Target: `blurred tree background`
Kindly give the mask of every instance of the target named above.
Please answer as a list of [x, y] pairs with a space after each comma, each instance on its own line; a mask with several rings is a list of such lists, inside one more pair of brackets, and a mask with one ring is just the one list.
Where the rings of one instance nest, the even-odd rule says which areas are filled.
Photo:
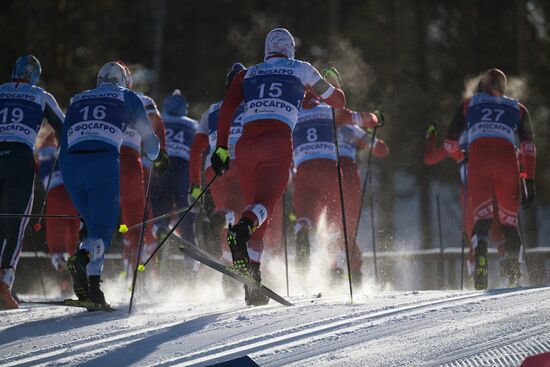
[[341, 72], [349, 107], [360, 110], [383, 109], [388, 123], [379, 132], [391, 148], [391, 156], [383, 162], [376, 162], [376, 181], [381, 182], [376, 193], [379, 233], [383, 249], [392, 249], [395, 229], [395, 205], [401, 198], [394, 188], [401, 174], [411, 178], [409, 190], [419, 198], [415, 211], [407, 214], [421, 222], [421, 247], [432, 247], [435, 242], [432, 187], [435, 176], [443, 184], [454, 186], [458, 203], [458, 173], [455, 164], [448, 159], [437, 167], [426, 167], [422, 160], [425, 127], [431, 122], [438, 120], [443, 136], [471, 78], [491, 67], [502, 68], [510, 78], [511, 96], [520, 98], [530, 110], [536, 133], [539, 161], [537, 172], [538, 206], [527, 211], [527, 238], [533, 244], [538, 243], [540, 230], [544, 225], [543, 214], [550, 201], [550, 166], [544, 158], [549, 156], [548, 95], [550, 88], [550, 2], [541, 0], [406, 0], [398, 1], [370, 0], [240, 1], [222, 0], [207, 2], [184, 0], [97, 0], [91, 1], [47, 0], [3, 0], [0, 17], [1, 37], [0, 69], [4, 80], [9, 80], [13, 62], [19, 54], [32, 53], [38, 57], [43, 67], [42, 86], [52, 93], [62, 106], [66, 106], [72, 94], [94, 86], [97, 69], [108, 60], [122, 60], [133, 66], [140, 88], [154, 97], [161, 104], [162, 98], [176, 88], [180, 88], [191, 104], [191, 116], [198, 118], [208, 105], [222, 98], [224, 78], [228, 67], [237, 60], [249, 65], [262, 61], [265, 35], [274, 26], [288, 27], [297, 40], [296, 57], [311, 62], [320, 70], [331, 61]]

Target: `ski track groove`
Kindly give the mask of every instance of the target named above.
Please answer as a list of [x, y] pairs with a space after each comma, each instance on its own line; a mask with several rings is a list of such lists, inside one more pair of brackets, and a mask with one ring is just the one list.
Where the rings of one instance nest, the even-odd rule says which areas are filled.
[[[198, 318], [222, 312], [225, 315], [230, 315], [257, 312], [255, 308], [247, 308], [239, 303], [239, 305], [230, 304], [226, 310], [217, 309], [210, 312], [201, 313], [190, 315], [190, 318], [169, 322], [160, 322], [150, 327], [137, 330], [113, 330], [111, 334], [105, 334], [95, 335], [87, 333], [85, 337], [80, 334], [70, 338], [73, 340], [25, 351], [2, 357], [1, 365], [7, 367], [23, 365], [34, 365], [38, 363], [56, 362], [56, 364], [63, 365], [74, 361], [74, 356], [63, 358], [67, 354], [79, 351], [78, 360], [84, 360], [87, 353], [97, 355], [104, 351], [119, 348], [143, 338], [152, 333], [194, 320]], [[64, 319], [69, 319], [82, 316], [87, 317], [95, 317], [99, 315], [107, 317], [121, 314], [121, 318], [125, 317], [124, 311], [125, 305], [120, 305], [113, 314], [106, 314], [100, 313], [90, 314], [85, 311], [66, 306], [50, 306], [42, 304], [31, 305], [27, 303], [26, 307], [10, 311], [10, 316], [20, 313], [31, 313], [33, 309], [43, 311], [51, 310]], [[295, 304], [311, 304], [311, 298], [304, 297], [304, 299], [298, 299]], [[14, 327], [30, 320], [17, 320], [5, 328]], [[264, 308], [269, 309], [278, 308], [278, 304], [274, 303]], [[63, 332], [65, 337], [73, 335], [71, 331]], [[40, 322], [42, 314], [38, 314], [36, 321]], [[70, 310], [74, 313], [67, 315], [63, 311]], [[144, 312], [138, 316], [147, 316], [149, 312]], [[117, 320], [113, 317], [106, 322]], [[132, 323], [132, 317], [128, 321]], [[46, 334], [43, 338], [49, 338]], [[48, 314], [45, 319], [52, 315]]]
[[[20, 353], [2, 357], [1, 364], [2, 367], [7, 367], [23, 365], [33, 365], [39, 362], [41, 363], [57, 361], [57, 358], [51, 358], [65, 355], [77, 351], [81, 351], [77, 359], [79, 359], [86, 354], [87, 350], [96, 347], [105, 350], [113, 349], [138, 340], [138, 336], [144, 337], [151, 333], [176, 325], [192, 321], [197, 318], [220, 312], [218, 311], [194, 314], [188, 319], [181, 319], [177, 321], [161, 321], [150, 327], [142, 328], [138, 330], [126, 330], [132, 327], [131, 324], [135, 322], [132, 318], [128, 318], [129, 325], [123, 330], [118, 329], [110, 330], [109, 325], [105, 325], [106, 331], [111, 331], [111, 334], [99, 333], [95, 335], [87, 332], [84, 337], [80, 333], [76, 332], [69, 342], [65, 341], [57, 344], [49, 344], [46, 346], [24, 351]], [[92, 317], [103, 316], [107, 318], [107, 323], [127, 317], [123, 312], [123, 306], [119, 306], [119, 309], [113, 313], [104, 313], [90, 314], [85, 311], [75, 312], [62, 318], [67, 319], [81, 316], [88, 317]], [[55, 306], [39, 305], [39, 307], [26, 307], [26, 309], [40, 308], [46, 310], [52, 308], [55, 312], [63, 306]], [[73, 335], [72, 330], [59, 332], [65, 337]], [[90, 350], [93, 355], [97, 354], [98, 348]], [[109, 317], [113, 316], [121, 314], [119, 318]], [[236, 310], [230, 309], [224, 311], [234, 312]], [[120, 344], [113, 344], [114, 341], [120, 341]], [[44, 335], [44, 339], [49, 338], [49, 335]], [[74, 361], [74, 355], [69, 357]], [[109, 344], [105, 347], [100, 346], [104, 344]], [[37, 344], [35, 339], [32, 344]], [[147, 316], [146, 312], [141, 316]], [[164, 317], [170, 317], [169, 313]], [[16, 325], [10, 325], [9, 327], [18, 326]]]
[[[495, 298], [542, 292], [546, 289], [496, 290], [482, 293], [476, 292], [431, 296], [427, 299], [408, 301], [399, 304], [335, 315], [304, 323], [298, 319], [298, 324], [252, 337], [247, 333], [240, 333], [233, 342], [216, 342], [184, 355], [156, 356], [146, 361], [140, 361], [140, 365], [154, 366], [201, 366], [253, 353], [260, 353], [258, 361], [266, 360], [261, 366], [279, 366], [298, 361], [304, 361], [311, 357], [311, 351], [299, 350], [319, 344], [324, 353], [350, 346], [397, 332], [403, 332], [403, 326], [397, 320], [451, 307], [477, 303]], [[129, 318], [124, 330], [113, 328], [109, 325], [126, 316], [107, 318], [99, 323], [102, 329], [95, 335], [86, 332], [82, 338], [80, 328], [56, 332], [61, 336], [53, 340], [66, 340], [55, 344], [49, 344], [3, 357], [1, 365], [7, 367], [23, 365], [61, 365], [90, 362], [96, 357], [130, 345], [135, 342], [175, 326], [193, 322], [203, 317], [212, 316], [221, 327], [234, 321], [227, 316], [250, 314], [257, 318], [269, 313], [295, 316], [292, 310], [320, 302], [319, 307], [328, 301], [343, 297], [309, 298], [305, 296], [294, 301], [296, 306], [287, 309], [277, 304], [255, 308], [244, 308], [235, 304], [229, 304], [222, 309], [202, 310], [201, 305], [182, 305], [196, 309], [196, 313], [175, 320], [169, 312], [159, 313], [165, 320], [148, 321], [149, 312], [143, 312]], [[550, 345], [550, 340], [537, 346], [535, 339], [547, 330], [547, 324], [537, 328], [515, 333], [497, 341], [488, 341], [442, 355], [435, 361], [426, 362], [425, 366], [473, 366], [480, 365], [489, 360], [496, 360], [498, 355], [490, 356], [494, 351], [505, 350], [509, 356], [518, 355], [512, 344], [524, 343], [523, 349], [530, 347], [537, 352]], [[353, 337], [354, 333], [365, 334], [378, 325], [384, 325], [383, 329], [373, 332], [366, 337]], [[434, 321], [429, 319], [417, 321], [413, 330], [420, 325], [426, 325]], [[37, 314], [38, 321], [47, 321], [49, 314]], [[321, 342], [332, 338], [336, 341], [329, 347]], [[19, 325], [22, 320], [16, 320], [8, 328]], [[64, 317], [70, 319], [80, 314], [74, 313]], [[34, 308], [24, 308], [30, 315]], [[46, 339], [53, 336], [46, 334], [39, 337]], [[530, 344], [525, 344], [526, 339], [534, 339]], [[50, 306], [39, 307], [47, 311]], [[283, 345], [289, 349], [281, 352]], [[325, 306], [337, 307], [338, 303]], [[511, 356], [510, 363], [517, 363]], [[306, 308], [304, 312], [316, 312]], [[338, 336], [344, 336], [344, 340], [338, 340]], [[205, 333], [213, 331], [207, 327]], [[277, 319], [269, 322], [278, 324]], [[84, 328], [95, 324], [87, 323]], [[149, 311], [158, 316], [159, 312]], [[34, 340], [32, 344], [41, 344]], [[67, 342], [67, 337], [74, 339]], [[124, 312], [118, 309], [117, 314]]]
[[[370, 328], [372, 325], [356, 325], [363, 322], [384, 322], [381, 320], [408, 316], [415, 314], [422, 313], [425, 308], [441, 308], [473, 301], [477, 302], [509, 294], [510, 290], [498, 290], [493, 293], [477, 293], [448, 297], [441, 297], [434, 300], [424, 301], [407, 305], [395, 306], [385, 310], [374, 310], [362, 311], [359, 315], [341, 315], [310, 323], [297, 325], [293, 327], [264, 334], [258, 337], [254, 337], [207, 348], [195, 353], [169, 358], [162, 361], [157, 361], [147, 366], [200, 366], [218, 362], [247, 354], [254, 353], [270, 348], [276, 348], [296, 342], [303, 343], [304, 338], [308, 338], [308, 346], [311, 339], [322, 339], [336, 332], [343, 333], [360, 328]], [[274, 366], [285, 365], [278, 357]], [[262, 366], [270, 366], [268, 362], [262, 362]], [[398, 329], [402, 326], [395, 325], [394, 329]], [[388, 334], [392, 331], [384, 332], [384, 334]]]

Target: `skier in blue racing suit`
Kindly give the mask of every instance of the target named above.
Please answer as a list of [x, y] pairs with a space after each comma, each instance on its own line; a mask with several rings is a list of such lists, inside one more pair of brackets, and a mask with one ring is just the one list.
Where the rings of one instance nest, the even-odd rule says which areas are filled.
[[116, 62], [109, 62], [100, 69], [97, 78], [97, 88], [85, 91], [72, 97], [68, 108], [61, 141], [61, 168], [67, 189], [76, 208], [83, 218], [88, 230], [88, 236], [79, 246], [79, 250], [68, 260], [68, 267], [72, 277], [74, 291], [80, 301], [90, 301], [97, 304], [106, 305], [104, 295], [100, 287], [100, 277], [104, 262], [104, 253], [109, 247], [119, 214], [120, 206], [120, 187], [119, 154], [123, 136], [127, 127], [132, 127], [141, 135], [145, 152], [150, 160], [155, 160], [159, 152], [159, 141], [150, 124], [140, 98], [127, 88], [129, 78], [124, 67]]
[[[41, 73], [41, 65], [34, 55], [24, 55], [17, 58], [12, 75], [12, 81], [0, 85], [0, 212], [6, 214], [29, 214], [32, 209], [35, 168], [33, 154], [37, 134], [45, 117], [58, 135], [62, 131], [64, 116], [52, 95], [36, 85]], [[23, 237], [29, 218], [18, 216], [0, 217], [0, 310], [18, 308], [18, 302], [10, 295], [15, 276], [15, 271], [22, 249]]]

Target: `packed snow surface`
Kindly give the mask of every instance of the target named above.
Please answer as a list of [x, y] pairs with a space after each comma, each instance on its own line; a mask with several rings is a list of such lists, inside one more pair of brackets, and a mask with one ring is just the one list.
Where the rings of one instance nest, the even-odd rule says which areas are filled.
[[[82, 309], [56, 306], [23, 304], [19, 310], [0, 311], [0, 366], [59, 366], [72, 365], [95, 366], [206, 366], [247, 355], [261, 366], [518, 366], [527, 355], [537, 354], [550, 349], [550, 288], [497, 289], [484, 292], [476, 291], [376, 291], [366, 288], [355, 292], [353, 304], [345, 293], [290, 296], [295, 306], [285, 307], [273, 302], [261, 307], [246, 307], [241, 297], [227, 300], [216, 291], [184, 289], [174, 292], [170, 298], [148, 297], [138, 288], [135, 308], [129, 317], [127, 312], [128, 298], [119, 294], [119, 302], [112, 302], [118, 310], [112, 313], [100, 312], [90, 313]], [[108, 299], [117, 299], [112, 292], [107, 292]], [[38, 294], [25, 299], [41, 299]]]

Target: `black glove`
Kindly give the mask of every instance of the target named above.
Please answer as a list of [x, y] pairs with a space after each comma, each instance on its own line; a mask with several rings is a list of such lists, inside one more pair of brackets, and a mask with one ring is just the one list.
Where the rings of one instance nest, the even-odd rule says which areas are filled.
[[153, 161], [154, 165], [155, 171], [158, 175], [163, 173], [169, 168], [170, 164], [170, 159], [166, 150], [162, 149], [160, 149], [158, 157]]
[[383, 126], [385, 122], [384, 120], [384, 116], [383, 112], [379, 110], [376, 110], [372, 112], [377, 117], [378, 121], [378, 123], [376, 127], [381, 127]]
[[536, 195], [534, 179], [521, 179], [521, 203], [523, 208], [526, 209], [530, 206], [535, 199]]
[[211, 165], [213, 169], [216, 174], [220, 175], [229, 168], [229, 164], [230, 160], [229, 153], [227, 147], [217, 146], [211, 157]]

